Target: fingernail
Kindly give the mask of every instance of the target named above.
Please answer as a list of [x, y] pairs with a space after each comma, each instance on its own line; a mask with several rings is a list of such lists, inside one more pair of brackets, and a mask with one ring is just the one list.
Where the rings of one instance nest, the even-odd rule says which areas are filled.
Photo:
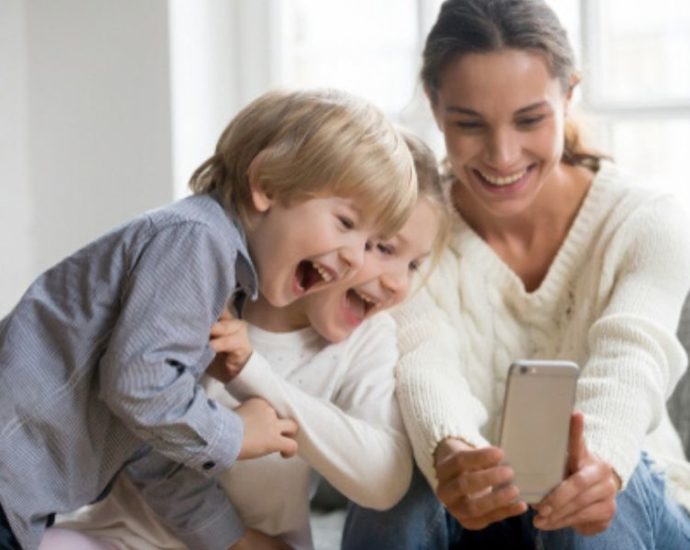
[[539, 517], [544, 518], [548, 517], [552, 512], [552, 508], [548, 505], [546, 505], [539, 509]]

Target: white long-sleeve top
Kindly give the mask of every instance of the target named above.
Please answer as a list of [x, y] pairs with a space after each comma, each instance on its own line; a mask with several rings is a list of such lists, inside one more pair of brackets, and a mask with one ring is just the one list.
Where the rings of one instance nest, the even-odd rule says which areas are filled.
[[246, 525], [271, 535], [278, 535], [296, 548], [308, 548], [312, 545], [309, 527], [309, 500], [315, 488], [316, 471], [347, 497], [360, 505], [377, 509], [391, 508], [406, 492], [411, 477], [412, 457], [394, 395], [394, 368], [398, 357], [395, 339], [395, 325], [389, 314], [380, 314], [361, 326], [346, 341], [330, 346], [310, 328], [295, 332], [278, 334], [250, 327], [250, 339], [264, 357], [254, 353], [239, 376], [228, 385], [229, 394], [216, 382], [208, 389], [210, 394], [229, 407], [252, 396], [262, 397], [272, 404], [280, 416], [293, 418], [298, 424], [298, 456], [287, 460], [275, 455], [239, 462], [220, 479]]
[[[246, 526], [283, 539], [296, 549], [309, 549], [313, 547], [309, 519], [309, 502], [320, 474], [347, 497], [363, 506], [379, 509], [391, 507], [406, 493], [412, 472], [412, 455], [395, 398], [394, 368], [398, 359], [395, 324], [389, 314], [381, 313], [366, 321], [346, 341], [330, 345], [310, 328], [288, 333], [273, 333], [249, 326], [249, 336], [255, 351], [237, 378], [226, 387], [212, 379], [206, 382], [208, 394], [221, 404], [231, 407], [252, 396], [262, 397], [274, 406], [280, 416], [294, 418], [300, 427], [297, 437], [299, 449], [297, 457], [285, 459], [276, 454], [252, 460], [237, 461], [220, 479]], [[139, 550], [161, 548], [178, 550], [183, 547], [159, 525], [132, 486], [125, 480], [120, 480], [107, 500], [82, 510], [77, 517], [64, 522], [63, 526], [75, 528], [106, 538], [121, 547]]]
[[436, 484], [432, 453], [445, 437], [457, 437], [477, 446], [496, 442], [508, 369], [514, 359], [572, 359], [582, 366], [575, 407], [585, 413], [585, 436], [590, 449], [612, 465], [626, 485], [639, 459], [641, 450], [646, 448], [669, 475], [674, 496], [690, 509], [690, 468], [684, 458], [678, 435], [671, 425], [664, 403], [687, 365], [687, 357], [675, 335], [681, 308], [690, 287], [690, 232], [687, 215], [673, 198], [626, 185], [612, 164], [605, 162], [596, 177], [561, 247], [539, 289], [527, 293], [521, 280], [461, 218], [457, 218], [451, 244], [425, 290], [394, 313], [399, 326], [398, 398], [417, 461], [432, 486]]

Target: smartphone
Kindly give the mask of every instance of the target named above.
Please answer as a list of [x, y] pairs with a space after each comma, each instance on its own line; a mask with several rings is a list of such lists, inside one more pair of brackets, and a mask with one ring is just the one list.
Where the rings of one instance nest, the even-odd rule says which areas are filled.
[[505, 460], [514, 470], [514, 483], [520, 491], [520, 498], [530, 504], [537, 503], [563, 479], [566, 465], [570, 420], [574, 405], [579, 368], [574, 362], [558, 360], [522, 360], [514, 362], [510, 367], [505, 393], [499, 445], [505, 453]]

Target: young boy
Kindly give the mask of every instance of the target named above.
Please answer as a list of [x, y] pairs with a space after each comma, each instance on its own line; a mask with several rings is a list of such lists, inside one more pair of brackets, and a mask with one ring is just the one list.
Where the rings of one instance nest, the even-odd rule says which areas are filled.
[[[349, 498], [363, 506], [381, 509], [393, 506], [408, 488], [412, 465], [411, 452], [404, 433], [394, 397], [394, 369], [397, 359], [394, 324], [389, 314], [376, 314], [397, 304], [407, 296], [413, 275], [431, 251], [440, 252], [448, 227], [447, 211], [434, 157], [424, 145], [407, 136], [416, 161], [420, 196], [411, 217], [397, 235], [370, 248], [364, 266], [354, 280], [308, 296], [284, 308], [275, 308], [262, 297], [242, 308], [244, 320], [233, 319], [228, 315], [212, 327], [212, 346], [219, 352], [208, 372], [227, 380], [227, 369], [235, 378], [225, 389], [219, 381], [206, 380], [209, 393], [230, 409], [254, 395], [267, 399], [283, 416], [296, 419], [300, 427], [298, 434], [299, 456], [286, 460], [276, 455], [238, 462], [219, 479], [248, 528], [244, 540], [249, 548], [281, 547], [281, 543], [302, 550], [313, 547], [309, 525], [309, 501], [318, 472]], [[181, 549], [179, 542], [171, 538], [140, 502], [137, 491], [123, 479], [108, 500], [83, 511], [77, 520], [62, 526], [76, 528], [128, 549]]]
[[[215, 479], [237, 460], [271, 452], [294, 454], [294, 421], [280, 420], [260, 402], [249, 401], [235, 413], [209, 399], [197, 382], [214, 354], [208, 342], [209, 328], [236, 293], [255, 298], [258, 289], [272, 305], [283, 306], [306, 294], [352, 276], [361, 265], [366, 242], [378, 234], [398, 230], [415, 202], [416, 184], [411, 157], [401, 138], [378, 110], [363, 102], [339, 92], [272, 93], [264, 95], [240, 112], [222, 134], [214, 155], [191, 177], [194, 196], [146, 214], [110, 232], [54, 266], [35, 281], [12, 312], [0, 322], [0, 536], [8, 548], [36, 549], [55, 513], [71, 511], [104, 495], [118, 472], [127, 466], [131, 477], [148, 481], [147, 502], [189, 548], [229, 548], [243, 533], [242, 525]], [[155, 479], [177, 480], [172, 495], [166, 482], [157, 490]]]

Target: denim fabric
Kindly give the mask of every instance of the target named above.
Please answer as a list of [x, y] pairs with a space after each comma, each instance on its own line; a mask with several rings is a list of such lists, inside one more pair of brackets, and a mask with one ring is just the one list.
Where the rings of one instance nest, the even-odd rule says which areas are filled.
[[419, 471], [415, 471], [410, 489], [401, 502], [389, 511], [377, 512], [353, 505], [349, 507], [342, 543], [343, 550], [389, 549], [393, 550], [482, 549], [489, 548], [555, 550], [673, 550], [690, 549], [690, 515], [667, 496], [663, 476], [654, 471], [648, 457], [644, 454], [625, 491], [617, 496], [618, 511], [610, 527], [603, 533], [593, 536], [582, 536], [569, 529], [540, 532], [533, 527], [531, 510], [521, 516], [498, 522], [480, 531], [464, 530], [454, 518], [446, 512]]

